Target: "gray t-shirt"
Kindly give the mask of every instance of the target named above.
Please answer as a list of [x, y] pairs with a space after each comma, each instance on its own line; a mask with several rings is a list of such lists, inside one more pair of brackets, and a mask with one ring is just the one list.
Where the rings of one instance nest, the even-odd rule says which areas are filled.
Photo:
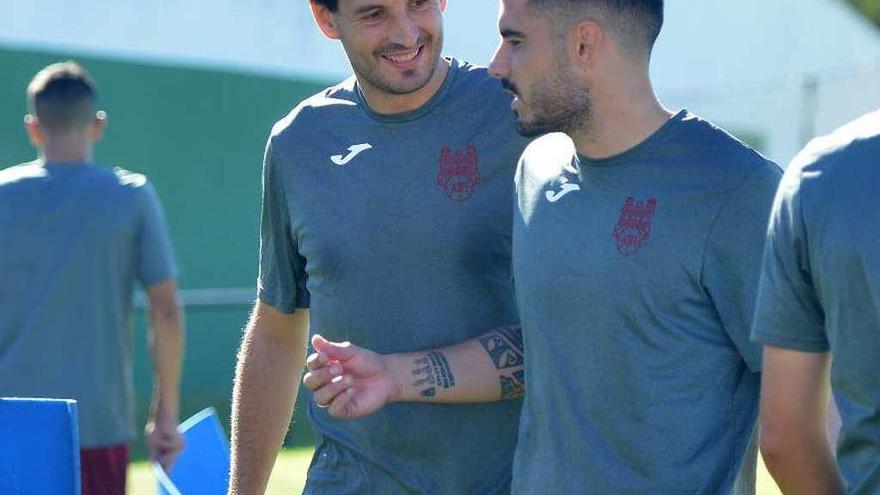
[[597, 161], [577, 155], [569, 138], [555, 133], [534, 141], [525, 152], [516, 176], [518, 203], [514, 219], [513, 254], [517, 298], [524, 335], [528, 383], [514, 468], [513, 493], [551, 495], [575, 493], [620, 494], [718, 494], [730, 491], [750, 440], [757, 413], [761, 348], [748, 340], [767, 218], [781, 172], [779, 168], [711, 124], [682, 111], [641, 144], [617, 156]]
[[134, 438], [130, 317], [135, 280], [147, 288], [175, 276], [176, 268], [164, 218], [156, 194], [144, 176], [120, 169], [112, 170], [91, 165], [57, 165], [37, 161], [0, 170], [0, 354], [0, 396], [70, 398], [78, 400], [81, 447], [93, 447], [124, 443]]
[[877, 203], [880, 192], [880, 115], [879, 111], [861, 118], [826, 137], [814, 140], [788, 167], [775, 202], [770, 225], [752, 338], [761, 343], [807, 352], [830, 352], [834, 355], [831, 375], [833, 392], [843, 423], [838, 449], [838, 460], [850, 494], [880, 494], [880, 207]]
[[[482, 69], [454, 61], [440, 92], [418, 110], [391, 116], [374, 114], [361, 98], [354, 77], [303, 102], [274, 128], [265, 155], [259, 299], [285, 312], [310, 307], [311, 329], [333, 340], [348, 340], [382, 353], [411, 351], [451, 345], [476, 336], [489, 329], [517, 321], [510, 268], [510, 248], [514, 169], [526, 141], [515, 134], [509, 95]], [[508, 494], [520, 401], [467, 405], [392, 404], [372, 416], [352, 421], [337, 421], [310, 401], [310, 416], [318, 435], [317, 449], [309, 471], [306, 494]]]

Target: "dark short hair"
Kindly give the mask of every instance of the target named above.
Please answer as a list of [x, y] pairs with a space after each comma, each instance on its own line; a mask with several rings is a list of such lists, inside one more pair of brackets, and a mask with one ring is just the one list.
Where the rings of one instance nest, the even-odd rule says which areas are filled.
[[95, 116], [96, 91], [94, 83], [86, 70], [76, 62], [68, 61], [50, 65], [38, 72], [27, 87], [27, 96], [29, 111], [37, 117], [41, 128], [51, 132], [67, 131], [91, 121]]
[[567, 28], [571, 25], [571, 21], [578, 21], [589, 15], [591, 9], [604, 15], [607, 21], [611, 23], [610, 28], [623, 38], [624, 42], [636, 47], [647, 49], [648, 53], [652, 50], [661, 30], [664, 20], [664, 0], [528, 0], [531, 7], [542, 9], [550, 9], [559, 14], [556, 18], [570, 21], [566, 23], [557, 23]]
[[322, 6], [326, 8], [330, 11], [335, 13], [338, 9], [338, 0], [310, 0], [311, 2]]

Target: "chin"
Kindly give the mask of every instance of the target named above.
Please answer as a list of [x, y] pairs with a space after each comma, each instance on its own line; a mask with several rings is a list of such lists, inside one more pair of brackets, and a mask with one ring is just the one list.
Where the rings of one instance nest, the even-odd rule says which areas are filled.
[[546, 127], [536, 126], [534, 122], [526, 121], [522, 119], [517, 119], [515, 126], [518, 133], [519, 134], [524, 137], [531, 138], [537, 137], [553, 131], [549, 131]]
[[418, 91], [428, 85], [431, 81], [431, 72], [426, 69], [420, 68], [406, 71], [401, 74], [403, 75], [393, 79], [395, 87], [406, 93], [410, 93]]

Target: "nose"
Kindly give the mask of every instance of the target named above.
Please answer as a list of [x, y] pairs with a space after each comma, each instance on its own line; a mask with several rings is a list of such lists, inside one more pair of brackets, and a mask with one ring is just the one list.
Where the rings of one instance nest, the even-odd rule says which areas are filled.
[[510, 74], [509, 57], [506, 46], [503, 40], [502, 40], [495, 52], [489, 66], [489, 73], [494, 77], [503, 79], [508, 78]]
[[398, 14], [394, 17], [389, 35], [389, 40], [394, 43], [408, 48], [412, 48], [417, 44], [420, 34], [420, 28], [408, 12], [405, 11]]

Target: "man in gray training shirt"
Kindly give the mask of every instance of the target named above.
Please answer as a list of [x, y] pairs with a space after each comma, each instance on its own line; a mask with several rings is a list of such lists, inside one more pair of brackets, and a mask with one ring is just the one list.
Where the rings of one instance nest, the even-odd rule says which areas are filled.
[[[661, 0], [627, 1], [503, 0], [499, 24], [503, 40], [490, 69], [517, 97], [514, 104], [519, 132], [530, 137], [547, 133], [524, 151], [516, 177], [517, 199], [513, 232], [513, 269], [524, 342], [527, 386], [514, 465], [513, 493], [550, 495], [576, 493], [685, 493], [718, 494], [730, 492], [749, 445], [756, 420], [761, 359], [760, 347], [748, 341], [767, 217], [781, 173], [778, 167], [719, 129], [683, 110], [672, 115], [656, 101], [648, 74], [650, 54], [663, 21]], [[357, 417], [384, 403], [403, 400], [440, 401], [491, 399], [518, 383], [494, 372], [511, 354], [497, 344], [499, 359], [489, 365], [479, 352], [482, 340], [428, 353], [442, 358], [455, 378], [455, 385], [426, 400], [408, 377], [408, 356], [380, 356], [356, 347], [327, 344], [320, 352], [327, 362], [339, 361], [340, 376], [329, 367], [315, 369], [307, 384], [339, 417]], [[753, 493], [754, 482], [739, 489]]]
[[[830, 135], [813, 141], [797, 156], [786, 171], [775, 202], [771, 218], [752, 338], [764, 344], [764, 372], [761, 404], [762, 448], [767, 466], [784, 493], [845, 493], [856, 494], [880, 494], [880, 281], [880, 208], [877, 204], [880, 180], [880, 110], [854, 121]], [[835, 462], [824, 427], [829, 366], [834, 397], [843, 425]]]
[[[450, 345], [474, 337], [478, 331], [517, 322], [509, 260], [515, 162], [527, 143], [516, 133], [509, 107], [511, 98], [485, 70], [457, 60], [441, 58], [443, 1], [380, 0], [312, 1], [317, 24], [328, 36], [342, 40], [356, 75], [302, 102], [273, 128], [265, 153], [259, 296], [241, 351], [234, 398], [231, 494], [262, 493], [291, 414], [310, 327], [335, 340], [355, 340], [387, 353]], [[310, 401], [309, 415], [317, 435], [316, 451], [308, 472], [305, 493], [333, 495], [358, 494], [509, 494], [520, 400], [490, 404], [433, 407], [403, 403], [357, 421], [340, 421]], [[452, 375], [423, 389], [428, 395], [456, 380]], [[423, 383], [428, 383], [433, 361], [424, 361]]]
[[150, 339], [155, 371], [155, 390], [146, 431], [148, 448], [153, 459], [168, 467], [183, 445], [177, 429], [183, 334], [175, 284], [176, 267], [168, 233], [156, 193], [143, 175], [94, 165], [92, 147], [105, 127], [105, 113], [96, 111], [96, 92], [90, 77], [80, 65], [69, 62], [50, 65], [35, 76], [27, 90], [29, 110], [25, 125], [31, 140], [40, 152], [36, 161], [0, 170], [0, 396], [70, 398], [78, 400], [83, 495], [124, 495], [129, 442], [135, 438], [132, 396], [131, 328], [132, 291], [136, 282], [146, 289], [150, 304]]

